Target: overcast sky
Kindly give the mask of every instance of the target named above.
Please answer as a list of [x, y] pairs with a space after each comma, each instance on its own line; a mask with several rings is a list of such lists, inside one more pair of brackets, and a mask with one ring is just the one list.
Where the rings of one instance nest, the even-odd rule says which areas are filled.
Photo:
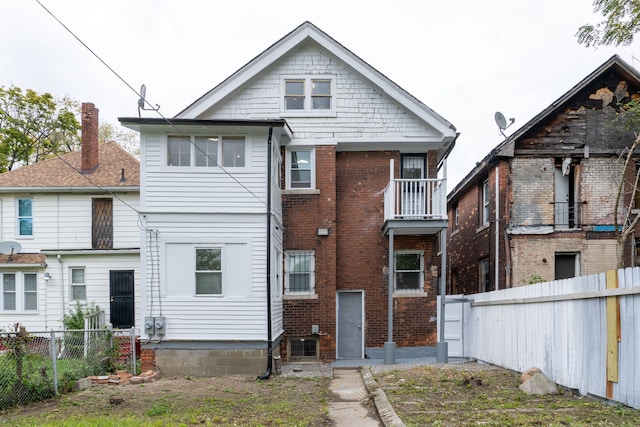
[[[591, 0], [429, 0], [359, 1], [349, 0], [313, 2], [301, 0], [211, 1], [193, 0], [39, 0], [47, 8], [136, 90], [145, 82], [148, 102], [160, 105], [160, 112], [170, 118], [307, 19], [452, 123], [461, 134], [448, 163], [449, 191], [503, 138], [493, 118], [497, 110], [516, 121], [505, 133], [512, 133], [572, 87], [615, 53], [632, 65], [640, 69], [638, 42], [626, 47], [586, 48], [577, 44], [575, 34], [580, 24], [601, 22], [602, 17], [594, 14]], [[95, 104], [100, 110], [100, 120], [117, 124], [117, 117], [137, 117], [137, 95], [65, 30], [34, 0], [0, 0], [0, 86], [15, 86]]]

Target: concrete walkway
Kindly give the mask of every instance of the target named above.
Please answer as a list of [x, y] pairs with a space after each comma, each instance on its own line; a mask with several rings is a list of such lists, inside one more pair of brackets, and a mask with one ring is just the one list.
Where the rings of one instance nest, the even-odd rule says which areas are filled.
[[336, 427], [351, 427], [355, 426], [364, 427], [384, 427], [378, 416], [374, 401], [369, 397], [369, 393], [366, 387], [359, 369], [334, 369], [333, 376], [330, 387], [332, 394], [331, 402], [329, 404], [329, 417], [334, 422]]

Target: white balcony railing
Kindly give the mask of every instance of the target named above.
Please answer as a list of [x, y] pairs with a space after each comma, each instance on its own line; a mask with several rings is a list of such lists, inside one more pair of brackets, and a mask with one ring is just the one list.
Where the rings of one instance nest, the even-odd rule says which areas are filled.
[[384, 191], [384, 198], [385, 220], [441, 220], [447, 218], [446, 205], [446, 180], [442, 179], [392, 179], [388, 184]]

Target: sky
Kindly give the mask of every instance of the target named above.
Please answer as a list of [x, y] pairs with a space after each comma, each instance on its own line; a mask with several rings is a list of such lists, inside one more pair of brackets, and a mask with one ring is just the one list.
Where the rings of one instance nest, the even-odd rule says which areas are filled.
[[[460, 135], [446, 165], [449, 191], [503, 139], [494, 118], [497, 111], [516, 121], [504, 133], [511, 134], [552, 103], [614, 54], [640, 69], [640, 41], [624, 47], [587, 48], [578, 44], [575, 34], [582, 24], [602, 22], [603, 17], [594, 14], [591, 0], [393, 0], [327, 0], [319, 2], [300, 0], [237, 0], [233, 1], [179, 0], [39, 0], [53, 14], [91, 50], [78, 41], [35, 0], [0, 0], [0, 86], [14, 86], [95, 104], [100, 110], [100, 120], [118, 125], [118, 117], [137, 117], [138, 88], [145, 83], [147, 100], [166, 117], [172, 117], [306, 20], [311, 22], [454, 125]], [[92, 54], [93, 50], [115, 73]]]

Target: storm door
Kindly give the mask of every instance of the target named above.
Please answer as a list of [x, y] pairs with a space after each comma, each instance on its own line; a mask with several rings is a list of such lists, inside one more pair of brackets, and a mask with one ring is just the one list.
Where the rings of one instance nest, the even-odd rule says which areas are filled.
[[131, 328], [135, 323], [134, 296], [134, 270], [110, 270], [110, 322], [114, 328], [121, 328], [119, 329]]

